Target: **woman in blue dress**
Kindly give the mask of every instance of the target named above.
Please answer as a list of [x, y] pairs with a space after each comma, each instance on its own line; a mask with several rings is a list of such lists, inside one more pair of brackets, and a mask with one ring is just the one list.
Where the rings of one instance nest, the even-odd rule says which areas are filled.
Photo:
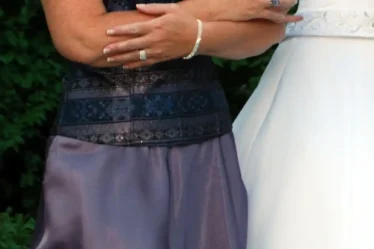
[[47, 156], [41, 207], [32, 249], [244, 249], [246, 244], [247, 208], [247, 197], [239, 169], [231, 127], [231, 120], [226, 100], [209, 55], [234, 59], [247, 57], [260, 53], [283, 38], [284, 24], [248, 19], [265, 18], [281, 23], [297, 20], [282, 13], [294, 4], [287, 1], [279, 7], [277, 1], [254, 1], [250, 4], [239, 0], [191, 0], [173, 4], [144, 6], [135, 4], [158, 1], [124, 0], [42, 0], [43, 5], [54, 45], [61, 55], [71, 61], [71, 70], [63, 79], [63, 97]]

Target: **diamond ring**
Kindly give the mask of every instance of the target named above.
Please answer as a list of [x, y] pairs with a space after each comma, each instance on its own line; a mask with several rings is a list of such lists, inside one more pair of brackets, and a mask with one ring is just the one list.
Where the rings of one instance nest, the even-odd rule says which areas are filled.
[[140, 50], [139, 53], [140, 60], [143, 61], [147, 60], [147, 55], [145, 50]]
[[272, 7], [276, 7], [280, 6], [280, 0], [270, 0], [270, 4]]

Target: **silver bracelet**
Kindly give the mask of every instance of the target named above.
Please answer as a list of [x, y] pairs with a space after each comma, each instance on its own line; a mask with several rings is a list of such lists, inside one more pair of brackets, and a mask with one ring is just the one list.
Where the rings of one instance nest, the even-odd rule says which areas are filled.
[[185, 60], [188, 60], [194, 57], [198, 51], [202, 38], [203, 28], [203, 24], [201, 20], [197, 19], [198, 27], [198, 33], [195, 45], [190, 54], [182, 58]]

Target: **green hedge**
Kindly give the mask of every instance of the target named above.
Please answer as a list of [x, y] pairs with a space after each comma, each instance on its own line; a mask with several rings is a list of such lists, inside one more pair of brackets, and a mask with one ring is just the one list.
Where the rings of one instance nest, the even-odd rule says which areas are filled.
[[34, 227], [34, 220], [25, 216], [21, 214], [12, 214], [10, 209], [5, 212], [0, 214], [0, 249], [26, 249], [33, 231]]
[[25, 0], [18, 12], [6, 15], [4, 11], [0, 11], [0, 27], [3, 32], [2, 39], [0, 39], [0, 46], [3, 52], [0, 55], [0, 80], [1, 84], [0, 99], [0, 136], [2, 140], [0, 144], [0, 154], [9, 149], [16, 149], [28, 139], [39, 135], [38, 131], [35, 127], [42, 124], [46, 119], [46, 115], [48, 111], [54, 110], [57, 104], [60, 88], [58, 80], [62, 70], [62, 66], [57, 59], [55, 51], [51, 44], [42, 18], [40, 6], [37, 0]]
[[0, 158], [0, 211], [10, 206], [14, 206], [16, 211], [35, 213], [41, 177], [44, 147], [45, 141], [48, 131], [45, 127], [50, 125], [53, 120], [54, 113], [58, 103], [60, 91], [60, 77], [63, 70], [62, 60], [56, 53], [51, 43], [39, 2], [34, 0], [13, 0], [11, 4], [0, 3], [0, 27], [1, 33], [0, 46], [1, 50], [0, 57]]
[[[42, 175], [45, 147], [50, 128], [53, 122], [61, 90], [60, 79], [65, 67], [60, 57], [56, 54], [49, 37], [39, 1], [31, 0], [14, 0], [7, 6], [0, 2], [0, 45], [1, 49], [0, 58], [0, 249], [21, 249], [25, 248], [34, 224], [33, 219], [29, 218], [35, 216], [39, 197]], [[222, 82], [227, 94], [233, 115], [236, 115], [257, 85], [260, 77], [268, 62], [273, 51], [272, 49], [262, 56], [240, 61], [226, 61], [215, 59], [215, 62], [219, 65]], [[14, 212], [6, 211], [8, 207], [12, 207]]]

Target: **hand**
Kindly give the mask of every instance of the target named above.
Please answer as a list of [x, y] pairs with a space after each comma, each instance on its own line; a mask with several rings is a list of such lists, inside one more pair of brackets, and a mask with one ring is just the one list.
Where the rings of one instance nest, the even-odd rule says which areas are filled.
[[[129, 35], [136, 37], [126, 41], [114, 43], [109, 45], [104, 48], [104, 53], [109, 55], [108, 62], [123, 62], [125, 68], [134, 68], [152, 65], [153, 64], [185, 56], [191, 52], [195, 43], [197, 35], [197, 23], [196, 18], [187, 13], [174, 4], [162, 4], [151, 14], [160, 16], [150, 21], [140, 22], [114, 27], [108, 30], [107, 34], [112, 36]], [[140, 61], [140, 50], [145, 50], [148, 58], [144, 61]]]

